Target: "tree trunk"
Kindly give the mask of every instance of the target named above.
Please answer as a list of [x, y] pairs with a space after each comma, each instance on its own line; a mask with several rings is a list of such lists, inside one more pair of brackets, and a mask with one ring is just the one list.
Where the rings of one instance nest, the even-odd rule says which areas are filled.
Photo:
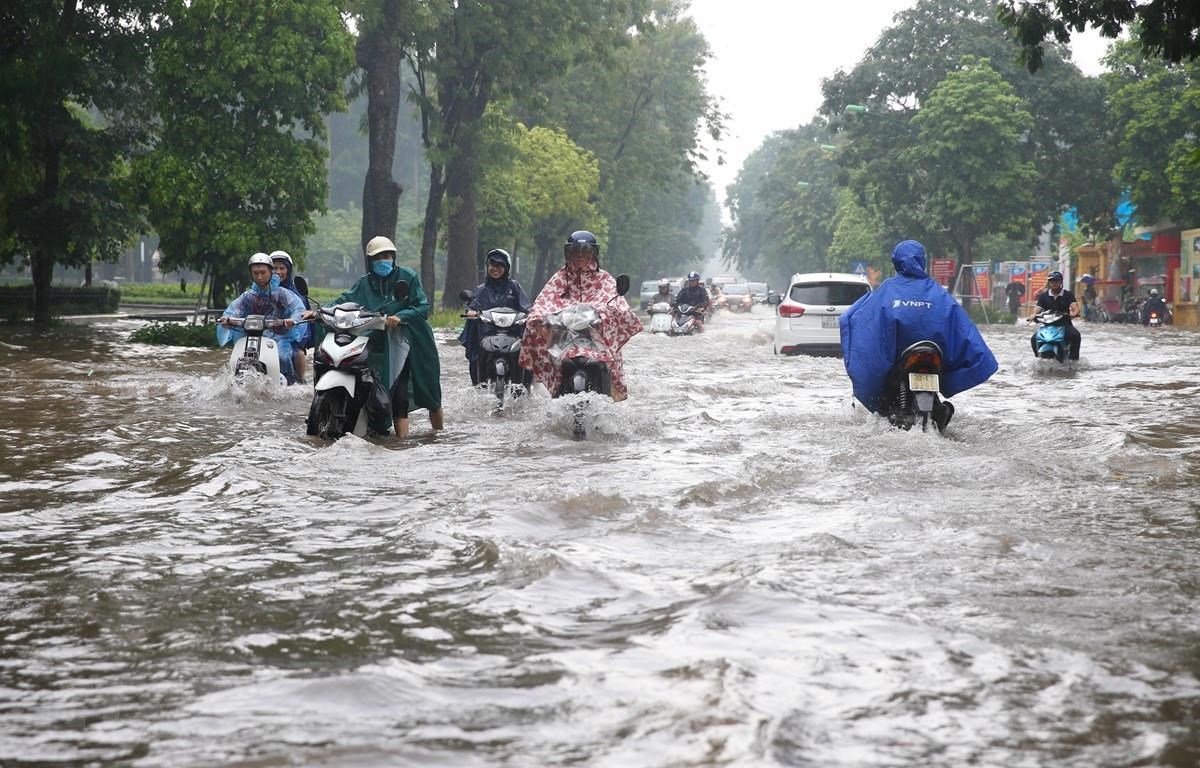
[[[384, 0], [382, 7], [383, 22], [361, 37], [356, 49], [356, 60], [367, 75], [368, 170], [364, 181], [361, 243], [363, 248], [371, 238], [382, 235], [395, 241], [399, 200], [404, 188], [392, 178], [398, 117], [402, 96], [400, 71], [402, 52], [399, 42], [399, 0]], [[369, 272], [370, 266], [364, 250], [364, 270]]]
[[422, 285], [432, 292], [436, 286], [435, 263], [440, 212], [445, 190], [445, 181], [443, 175], [443, 165], [431, 163], [429, 193], [425, 209], [420, 258], [420, 274]]
[[549, 276], [549, 267], [555, 239], [547, 237], [535, 238], [535, 245], [537, 252], [533, 283], [531, 285], [531, 295], [536, 295], [544, 285]]
[[464, 151], [447, 166], [446, 193], [451, 202], [451, 208], [448, 214], [447, 263], [446, 275], [441, 304], [445, 308], [456, 308], [459, 303], [458, 295], [461, 290], [474, 288], [477, 274], [478, 250], [478, 228], [474, 171], [475, 165], [474, 158]]

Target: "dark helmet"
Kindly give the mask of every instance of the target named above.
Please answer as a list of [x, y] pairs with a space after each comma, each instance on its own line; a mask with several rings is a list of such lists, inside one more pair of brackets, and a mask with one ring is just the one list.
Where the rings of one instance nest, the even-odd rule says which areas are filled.
[[1063, 281], [1063, 276], [1062, 272], [1055, 270], [1050, 273], [1047, 278], [1047, 281]]
[[698, 280], [702, 279], [700, 273], [696, 271], [691, 271], [687, 276], [687, 281]]
[[507, 277], [511, 268], [511, 261], [509, 253], [503, 249], [493, 249], [486, 254], [485, 261], [485, 267], [495, 263], [503, 267], [504, 271], [504, 276]]
[[579, 230], [570, 234], [564, 246], [564, 260], [573, 252], [581, 251], [590, 251], [596, 259], [598, 266], [599, 260], [599, 254], [600, 250], [596, 236], [591, 232], [584, 230]]

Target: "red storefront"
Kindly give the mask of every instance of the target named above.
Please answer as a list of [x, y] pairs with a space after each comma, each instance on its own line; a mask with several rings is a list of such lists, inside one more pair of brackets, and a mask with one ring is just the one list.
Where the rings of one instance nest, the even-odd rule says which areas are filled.
[[1130, 284], [1137, 296], [1146, 296], [1151, 288], [1156, 288], [1165, 295], [1166, 302], [1175, 302], [1175, 278], [1180, 266], [1180, 249], [1181, 239], [1176, 229], [1169, 233], [1155, 233], [1148, 239], [1137, 238], [1132, 242], [1121, 243], [1121, 260], [1127, 265], [1127, 277], [1132, 278]]

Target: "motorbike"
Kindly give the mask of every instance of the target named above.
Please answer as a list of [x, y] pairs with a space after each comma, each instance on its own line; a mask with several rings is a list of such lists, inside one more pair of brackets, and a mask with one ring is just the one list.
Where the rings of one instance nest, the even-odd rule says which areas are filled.
[[1029, 322], [1037, 323], [1038, 327], [1034, 334], [1034, 340], [1037, 350], [1037, 357], [1041, 359], [1052, 359], [1061, 363], [1066, 361], [1068, 353], [1068, 341], [1066, 328], [1068, 321], [1067, 316], [1062, 313], [1051, 310], [1044, 310], [1029, 318]]
[[268, 319], [261, 315], [250, 315], [243, 318], [233, 317], [225, 317], [217, 321], [226, 326], [240, 329], [243, 333], [235, 342], [230, 357], [229, 367], [235, 383], [240, 385], [245, 383], [247, 372], [253, 372], [262, 376], [269, 385], [286, 385], [287, 381], [281, 373], [278, 345], [274, 339], [263, 335], [266, 330], [283, 332], [286, 327], [284, 320]]
[[650, 305], [648, 309], [650, 317], [650, 329], [651, 333], [659, 333], [670, 334], [672, 317], [670, 304], [664, 301], [660, 301]]
[[[498, 307], [480, 311], [475, 319], [481, 324], [479, 356], [475, 362], [481, 383], [485, 383], [497, 400], [497, 409], [502, 408], [509, 393], [511, 384], [526, 386], [528, 382], [525, 371], [519, 367], [518, 362], [527, 317], [526, 313], [507, 307]], [[469, 302], [475, 297], [472, 291], [464, 290], [459, 295], [464, 302]]]
[[[371, 332], [386, 330], [386, 314], [369, 310], [352, 301], [337, 305], [320, 307], [316, 318], [327, 328], [314, 356], [314, 394], [306, 424], [308, 435], [329, 439], [336, 439], [348, 433], [361, 437], [367, 435], [369, 408], [382, 409], [382, 400], [387, 400], [385, 383], [376, 381], [368, 365], [368, 348]], [[409, 287], [407, 283], [401, 282], [395, 286], [394, 299], [401, 301], [408, 297]], [[387, 414], [390, 418], [390, 401]]]
[[919, 422], [922, 430], [926, 432], [931, 421], [939, 432], [943, 431], [954, 411], [953, 405], [939, 398], [942, 370], [942, 350], [938, 344], [930, 340], [922, 340], [911, 345], [900, 353], [885, 386], [885, 401], [883, 410], [892, 426], [908, 431]]
[[672, 336], [690, 335], [702, 331], [699, 321], [704, 317], [702, 309], [691, 305], [679, 304], [672, 318], [669, 333]]
[[[593, 305], [580, 303], [568, 306], [546, 316], [546, 323], [550, 330], [549, 353], [552, 360], [560, 369], [561, 381], [558, 391], [551, 394], [555, 397], [573, 394], [594, 393], [611, 396], [611, 366], [613, 352], [593, 337], [593, 332], [603, 323], [600, 313]], [[573, 403], [573, 433], [576, 438], [586, 437], [586, 399]], [[629, 288], [629, 277], [623, 273], [617, 277], [617, 295], [624, 296]]]

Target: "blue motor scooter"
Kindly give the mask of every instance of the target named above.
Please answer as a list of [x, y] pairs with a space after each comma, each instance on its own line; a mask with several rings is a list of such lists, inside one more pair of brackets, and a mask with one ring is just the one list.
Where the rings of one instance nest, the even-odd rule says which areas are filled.
[[1038, 327], [1034, 334], [1034, 342], [1037, 357], [1041, 359], [1053, 359], [1061, 363], [1066, 361], [1068, 353], [1067, 325], [1068, 319], [1065, 314], [1051, 310], [1045, 310], [1031, 317], [1028, 321], [1037, 323]]

